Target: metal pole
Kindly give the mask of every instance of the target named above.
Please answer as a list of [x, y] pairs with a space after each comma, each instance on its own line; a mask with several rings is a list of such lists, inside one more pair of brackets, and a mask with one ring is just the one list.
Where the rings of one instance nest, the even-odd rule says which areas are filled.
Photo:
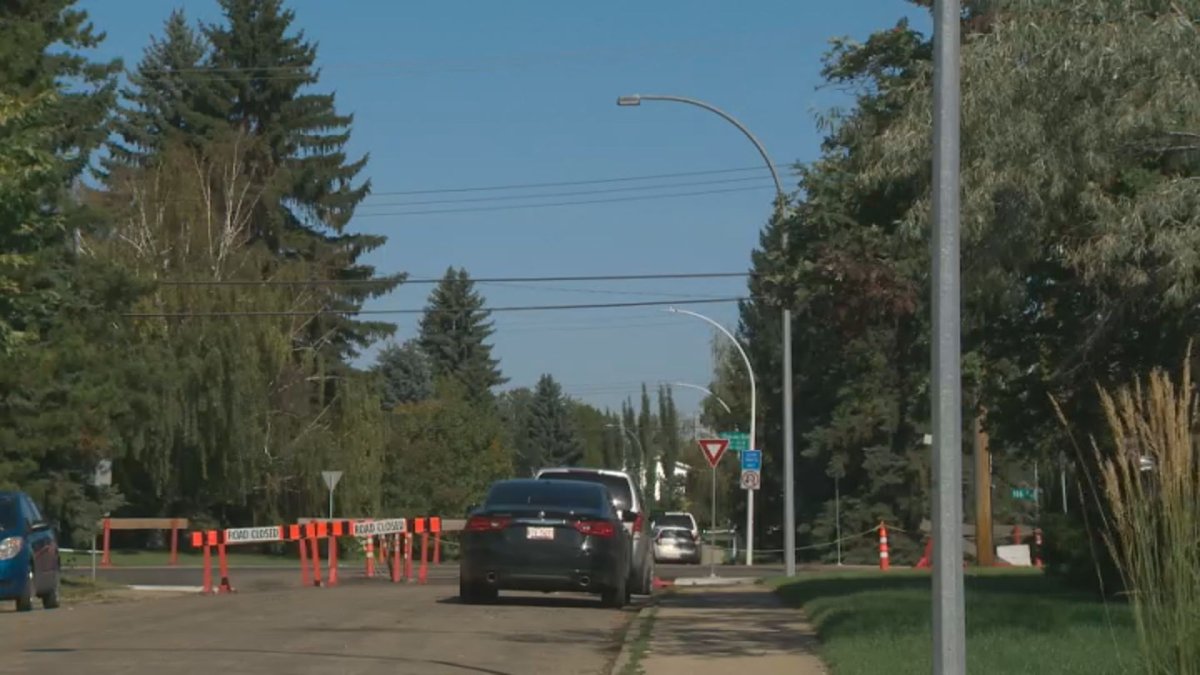
[[[750, 393], [751, 403], [749, 440], [751, 449], [756, 449], [756, 381], [750, 359], [741, 345], [731, 332], [718, 322], [704, 315], [689, 310], [685, 310], [669, 307], [668, 312], [686, 314], [702, 320], [713, 326], [729, 338], [741, 356], [747, 369], [751, 389]], [[753, 490], [747, 490], [747, 522], [745, 563], [748, 567], [753, 565]]]
[[1068, 511], [1067, 498], [1066, 464], [1065, 458], [1065, 454], [1060, 453], [1060, 480], [1062, 503], [1062, 511], [1065, 515]]
[[835, 475], [835, 530], [837, 554], [837, 565], [841, 567], [842, 563], [841, 529], [840, 524], [840, 478]]
[[933, 617], [933, 672], [937, 675], [966, 675], [965, 615], [962, 562], [962, 490], [960, 282], [960, 29], [961, 13], [960, 0], [934, 0], [933, 164], [933, 354], [932, 403], [934, 440], [933, 485], [934, 525]]
[[328, 516], [329, 520], [333, 520], [334, 496], [334, 490], [331, 488], [329, 492]]
[[710, 577], [716, 577], [715, 569], [716, 553], [717, 550], [715, 541], [717, 524], [716, 485], [717, 473], [716, 466], [712, 466], [711, 495], [711, 508], [710, 553]]
[[[782, 451], [784, 462], [784, 543], [786, 572], [788, 576], [795, 576], [794, 448], [792, 373], [791, 311], [786, 307], [782, 311], [783, 393], [783, 447]], [[776, 190], [776, 202], [772, 220], [782, 227], [781, 220], [787, 199], [777, 170], [765, 148], [748, 128], [731, 115], [711, 104], [692, 98], [667, 95], [634, 95], [618, 97], [618, 106], [637, 106], [644, 100], [676, 102], [696, 106], [718, 115], [738, 129], [754, 146], [770, 171]], [[753, 490], [747, 490], [747, 565], [752, 564], [753, 538]], [[787, 232], [782, 230], [782, 249], [786, 253], [788, 242]], [[756, 450], [754, 428], [752, 421], [751, 430], [751, 448]]]
[[1035, 517], [1035, 522], [1040, 525], [1040, 493], [1039, 470], [1038, 462], [1035, 459], [1034, 466], [1034, 475]]

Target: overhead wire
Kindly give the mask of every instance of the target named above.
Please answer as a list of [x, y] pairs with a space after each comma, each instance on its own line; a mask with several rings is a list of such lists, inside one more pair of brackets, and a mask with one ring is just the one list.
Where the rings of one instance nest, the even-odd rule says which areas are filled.
[[[437, 313], [460, 314], [479, 310], [466, 308], [462, 309], [413, 308], [409, 309], [354, 309], [342, 310], [326, 309], [306, 311], [283, 310], [279, 311], [263, 310], [200, 312], [129, 312], [121, 315], [127, 318], [141, 319], [146, 318], [219, 318], [250, 317], [263, 318], [308, 317], [324, 315], [396, 315]], [[744, 297], [713, 298], [603, 303], [586, 303], [551, 305], [506, 306], [486, 308], [491, 313], [606, 309], [611, 308], [730, 303], [743, 301]]]
[[[755, 275], [750, 272], [687, 272], [683, 273], [647, 273], [543, 276], [501, 276], [470, 278], [469, 281], [479, 284], [502, 283], [538, 283], [661, 280], [693, 279], [745, 278]], [[394, 283], [387, 279], [352, 279], [270, 280], [202, 279], [185, 280], [179, 279], [165, 279], [154, 281], [161, 286], [289, 286], [362, 285]], [[404, 285], [429, 285], [442, 283], [446, 278], [431, 275], [418, 278], [404, 279], [398, 283]]]

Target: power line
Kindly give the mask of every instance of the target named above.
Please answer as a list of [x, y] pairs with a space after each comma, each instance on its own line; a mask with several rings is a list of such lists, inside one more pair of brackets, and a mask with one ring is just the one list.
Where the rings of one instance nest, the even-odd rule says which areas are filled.
[[198, 313], [182, 312], [135, 312], [122, 314], [128, 318], [218, 318], [241, 317], [272, 318], [295, 317], [310, 317], [322, 315], [406, 315], [435, 313], [458, 314], [474, 311], [482, 311], [492, 313], [597, 309], [681, 305], [710, 304], [739, 302], [748, 298], [742, 297], [682, 299], [673, 300], [602, 303], [588, 303], [552, 305], [504, 306], [480, 310], [464, 309], [446, 309], [442, 310], [430, 308], [419, 309], [343, 310], [285, 311], [227, 311]]
[[[482, 284], [503, 283], [545, 283], [656, 280], [692, 279], [743, 278], [754, 276], [749, 272], [701, 272], [697, 273], [657, 273], [610, 275], [582, 275], [526, 277], [483, 277], [470, 279], [471, 282]], [[155, 282], [161, 286], [317, 286], [385, 284], [394, 282], [388, 279], [318, 279], [314, 280], [162, 280]], [[401, 283], [407, 285], [420, 285], [439, 284], [445, 279], [440, 277], [427, 277], [412, 279], [404, 279]]]
[[455, 213], [499, 211], [608, 203], [629, 202], [697, 196], [708, 196], [720, 194], [757, 191], [774, 190], [774, 186], [763, 186], [761, 187], [731, 188], [640, 196], [587, 200], [574, 200], [523, 205], [471, 207], [448, 209], [438, 209], [361, 214], [356, 213], [355, 218], [365, 218]]
[[595, 190], [585, 190], [539, 194], [525, 194], [443, 199], [374, 203], [364, 203], [362, 207], [402, 207], [447, 204], [456, 204], [519, 200], [585, 196], [591, 195], [654, 190], [711, 185], [720, 185], [770, 180], [768, 176], [754, 176], [750, 177], [726, 178], [701, 181], [690, 181], [656, 185], [640, 185], [606, 188]]
[[383, 196], [398, 196], [473, 192], [564, 187], [598, 184], [605, 184], [636, 181], [749, 172], [768, 171], [766, 165], [757, 166], [651, 174], [634, 176], [547, 182], [509, 184], [463, 187], [376, 192], [372, 191], [368, 197]]

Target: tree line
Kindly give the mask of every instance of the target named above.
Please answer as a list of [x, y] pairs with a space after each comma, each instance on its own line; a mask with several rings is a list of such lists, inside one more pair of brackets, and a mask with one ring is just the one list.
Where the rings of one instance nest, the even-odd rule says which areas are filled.
[[[403, 284], [403, 273], [382, 273], [362, 261], [386, 239], [348, 231], [347, 224], [371, 189], [366, 158], [346, 152], [354, 120], [320, 84], [316, 46], [294, 27], [295, 14], [279, 0], [219, 0], [221, 19], [198, 24], [176, 9], [123, 81], [123, 64], [90, 56], [105, 37], [70, 0], [6, 4], [0, 16], [0, 487], [28, 490], [59, 523], [66, 542], [87, 540], [101, 514], [189, 517], [197, 527], [275, 523], [325, 513], [322, 469], [342, 470], [336, 512], [353, 516], [460, 513], [491, 481], [547, 463], [645, 466], [678, 457], [675, 404], [664, 390], [654, 415], [644, 394], [640, 416], [597, 410], [567, 396], [548, 374], [531, 390], [498, 391], [507, 382], [490, 347], [490, 314], [466, 271], [452, 268], [433, 290], [414, 341], [388, 345], [369, 368], [354, 365], [366, 349], [394, 335], [395, 325], [361, 319], [362, 304]], [[112, 460], [113, 486], [93, 486], [93, 472], [103, 460]], [[641, 436], [639, 453], [622, 452], [621, 425]]]
[[[1121, 384], [1154, 367], [1178, 364], [1198, 327], [1197, 238], [1200, 234], [1200, 97], [1192, 75], [1200, 47], [1195, 8], [1165, 1], [967, 0], [962, 21], [962, 303], [964, 453], [971, 453], [976, 423], [991, 437], [997, 518], [1033, 521], [1035, 505], [1010, 499], [1008, 487], [1031, 484], [1034, 463], [1041, 467], [1041, 512], [1050, 567], [1094, 578], [1095, 570], [1084, 522], [1100, 523], [1096, 496], [1086, 478], [1095, 461], [1074, 451], [1066, 433], [1105, 435], [1097, 387]], [[793, 308], [798, 545], [815, 546], [803, 555], [832, 559], [836, 486], [840, 491], [841, 532], [858, 533], [883, 520], [914, 534], [930, 516], [931, 450], [924, 442], [930, 419], [930, 237], [932, 38], [901, 20], [861, 40], [835, 39], [824, 61], [824, 82], [850, 94], [853, 103], [817, 117], [825, 136], [819, 158], [796, 166], [799, 195], [791, 218], [765, 226], [752, 262], [751, 300], [740, 307], [740, 330], [759, 374], [766, 455], [760, 524], [776, 544], [782, 517], [779, 307]], [[729, 356], [718, 364], [712, 388], [744, 409], [744, 376]], [[893, 554], [911, 563], [921, 543], [919, 534], [892, 537]], [[846, 542], [849, 559], [868, 563], [875, 555], [870, 536]], [[1056, 478], [1065, 465], [1069, 481], [1065, 505]], [[725, 419], [724, 411], [710, 404], [709, 419]], [[968, 489], [964, 512], [970, 522], [973, 509]], [[1117, 450], [1098, 437], [1105, 454]]]

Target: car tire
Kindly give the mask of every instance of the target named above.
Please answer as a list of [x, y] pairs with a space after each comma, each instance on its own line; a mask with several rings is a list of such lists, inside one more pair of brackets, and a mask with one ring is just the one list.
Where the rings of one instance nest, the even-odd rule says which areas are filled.
[[36, 588], [34, 572], [32, 566], [28, 573], [26, 583], [21, 596], [16, 599], [16, 610], [19, 612], [27, 612], [33, 609]]
[[460, 576], [459, 585], [459, 597], [461, 602], [465, 604], [477, 604], [480, 600], [479, 594], [477, 586], [468, 582], [464, 578]]
[[49, 610], [60, 608], [60, 592], [61, 580], [60, 573], [56, 573], [56, 577], [54, 586], [51, 591], [41, 596], [43, 608]]
[[642, 595], [651, 595], [653, 590], [653, 582], [655, 575], [655, 565], [653, 560], [649, 560], [644, 568], [642, 574], [635, 592]]
[[626, 579], [620, 577], [617, 581], [615, 586], [605, 589], [601, 595], [602, 604], [607, 608], [621, 609], [627, 604], [630, 594]]

